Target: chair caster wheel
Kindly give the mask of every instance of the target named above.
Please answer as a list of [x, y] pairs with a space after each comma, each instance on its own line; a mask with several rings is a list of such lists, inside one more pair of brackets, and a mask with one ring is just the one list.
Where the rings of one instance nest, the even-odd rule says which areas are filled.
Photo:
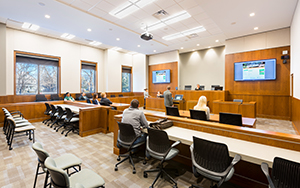
[[132, 173], [135, 174], [136, 174], [136, 170], [134, 168]]
[[114, 167], [116, 168], [113, 170], [118, 171], [118, 167]]
[[144, 159], [143, 164], [146, 165], [147, 163], [146, 159], [145, 161]]
[[151, 188], [153, 188], [153, 186], [148, 187]]
[[61, 134], [64, 134], [64, 132], [61, 132]]
[[[144, 173], [144, 178], [147, 178], [148, 176], [148, 174], [146, 173]], [[150, 187], [152, 187], [151, 185]]]
[[117, 161], [118, 161], [122, 160], [120, 158], [120, 156], [118, 156]]
[[178, 188], [177, 185], [174, 185], [173, 188]]

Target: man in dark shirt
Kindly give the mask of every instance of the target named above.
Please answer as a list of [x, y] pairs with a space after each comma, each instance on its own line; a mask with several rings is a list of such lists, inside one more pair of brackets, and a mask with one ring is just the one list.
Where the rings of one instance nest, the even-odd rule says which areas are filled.
[[163, 95], [164, 97], [164, 105], [167, 107], [172, 107], [174, 106], [173, 103], [172, 93], [170, 91], [171, 87], [169, 86], [167, 86], [167, 90], [165, 91]]
[[100, 105], [109, 106], [113, 103], [108, 99], [106, 97], [106, 93], [104, 92], [102, 92], [101, 95]]
[[87, 100], [89, 98], [87, 98], [85, 93], [83, 92], [82, 91], [80, 98], [79, 96], [79, 100]]
[[198, 83], [197, 86], [195, 89], [196, 90], [201, 90], [200, 85]]

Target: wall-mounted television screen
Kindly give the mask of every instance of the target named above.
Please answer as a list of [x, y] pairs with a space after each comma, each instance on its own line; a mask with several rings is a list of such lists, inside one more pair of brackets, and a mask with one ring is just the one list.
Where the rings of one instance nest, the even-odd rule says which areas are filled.
[[166, 70], [162, 70], [154, 71], [152, 73], [152, 81], [154, 84], [163, 83], [170, 83], [170, 69]]
[[234, 80], [237, 81], [246, 81], [265, 80], [275, 80], [276, 78], [276, 59], [269, 59], [265, 60], [260, 60], [244, 62], [238, 62], [234, 64]]

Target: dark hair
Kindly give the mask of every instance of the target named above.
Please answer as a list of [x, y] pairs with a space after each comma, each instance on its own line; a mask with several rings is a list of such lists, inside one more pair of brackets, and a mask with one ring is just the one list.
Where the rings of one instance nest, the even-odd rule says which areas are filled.
[[149, 89], [145, 88], [144, 91], [148, 90]]
[[94, 101], [97, 97], [99, 95], [96, 93], [94, 93], [93, 95], [93, 99]]
[[171, 88], [171, 86], [167, 86], [167, 89], [170, 90]]
[[137, 99], [133, 99], [131, 102], [131, 107], [134, 108], [138, 108], [139, 104], [139, 101]]
[[66, 95], [70, 94], [68, 93], [70, 92], [66, 92]]

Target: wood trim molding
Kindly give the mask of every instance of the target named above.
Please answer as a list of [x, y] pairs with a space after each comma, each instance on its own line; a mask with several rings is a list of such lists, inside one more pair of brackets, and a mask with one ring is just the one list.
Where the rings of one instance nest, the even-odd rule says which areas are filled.
[[95, 93], [98, 93], [98, 63], [96, 62], [94, 62], [82, 60], [80, 62], [80, 90], [78, 91], [82, 92], [82, 77], [81, 73], [82, 67], [82, 63], [95, 64], [95, 70], [96, 68], [95, 75]]
[[16, 95], [16, 54], [23, 54], [35, 56], [51, 58], [56, 59], [58, 59], [58, 89], [57, 94], [60, 94], [61, 92], [61, 57], [49, 55], [44, 54], [40, 54], [36, 53], [28, 52], [19, 51], [15, 50], [14, 53], [14, 95]]

